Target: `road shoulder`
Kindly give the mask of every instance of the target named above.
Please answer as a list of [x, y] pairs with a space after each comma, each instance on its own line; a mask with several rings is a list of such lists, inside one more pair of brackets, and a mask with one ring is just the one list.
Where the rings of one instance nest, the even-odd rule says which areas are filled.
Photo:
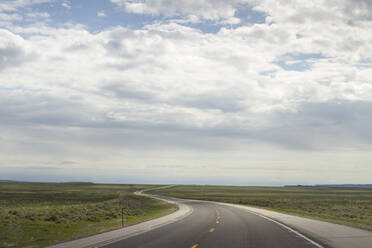
[[255, 214], [264, 216], [279, 222], [303, 234], [313, 238], [330, 247], [341, 248], [368, 248], [372, 247], [372, 232], [356, 228], [351, 227], [308, 218], [281, 213], [269, 210], [252, 207], [233, 204], [216, 202], [216, 203], [229, 206], [240, 208]]
[[165, 201], [169, 203], [174, 204], [178, 207], [178, 210], [168, 215], [134, 225], [127, 227], [103, 233], [87, 237], [65, 242], [49, 246], [46, 248], [86, 248], [101, 247], [110, 243], [116, 242], [142, 233], [150, 231], [154, 229], [174, 222], [184, 218], [191, 214], [193, 210], [191, 207], [184, 204], [180, 202], [162, 198], [161, 196], [156, 196], [145, 194], [140, 192], [136, 194], [159, 200]]

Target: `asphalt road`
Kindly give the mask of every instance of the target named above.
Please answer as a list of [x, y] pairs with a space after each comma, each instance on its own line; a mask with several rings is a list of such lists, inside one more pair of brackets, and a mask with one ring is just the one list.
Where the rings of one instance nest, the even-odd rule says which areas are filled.
[[104, 246], [106, 248], [133, 248], [137, 247], [142, 248], [197, 248], [211, 247], [236, 248], [310, 248], [319, 247], [300, 236], [278, 224], [254, 214], [235, 207], [221, 205], [214, 203], [199, 201], [189, 201], [185, 200], [183, 203], [189, 205], [193, 208], [193, 212], [185, 218], [170, 224], [156, 228], [150, 231], [118, 241]]

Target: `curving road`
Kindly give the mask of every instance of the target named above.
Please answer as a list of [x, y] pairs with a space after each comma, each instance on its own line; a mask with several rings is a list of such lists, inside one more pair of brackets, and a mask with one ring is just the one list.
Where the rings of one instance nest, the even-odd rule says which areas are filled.
[[122, 248], [126, 247], [153, 248], [197, 248], [211, 247], [215, 248], [219, 247], [238, 248], [246, 247], [257, 248], [318, 248], [322, 246], [306, 238], [291, 231], [279, 224], [257, 215], [235, 207], [209, 202], [186, 200], [162, 197], [192, 207], [192, 213], [180, 220], [125, 239], [108, 244], [102, 247], [109, 248]]
[[99, 247], [114, 248], [137, 248], [155, 248], [159, 247], [186, 248], [223, 247], [233, 248], [237, 247], [260, 248], [315, 248], [323, 248], [327, 247], [338, 248], [372, 248], [372, 232], [365, 230], [297, 216], [280, 213], [273, 211], [246, 206], [232, 204], [180, 199], [161, 196], [148, 195], [142, 192], [136, 192], [137, 194], [167, 201], [177, 205], [179, 209], [172, 214], [131, 226], [95, 235], [50, 246], [47, 248], [95, 248]]

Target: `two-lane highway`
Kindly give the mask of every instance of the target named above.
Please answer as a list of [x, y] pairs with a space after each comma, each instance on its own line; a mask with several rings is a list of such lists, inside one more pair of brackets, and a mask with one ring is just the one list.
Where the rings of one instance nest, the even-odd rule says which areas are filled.
[[193, 212], [185, 218], [176, 222], [163, 226], [141, 234], [106, 245], [105, 248], [120, 248], [129, 247], [133, 248], [137, 247], [142, 248], [197, 248], [211, 247], [215, 248], [219, 247], [240, 248], [244, 247], [259, 248], [310, 248], [319, 247], [293, 232], [276, 223], [244, 210], [211, 202], [179, 200], [193, 208]]
[[178, 205], [178, 211], [166, 216], [127, 227], [79, 239], [53, 245], [48, 248], [94, 248], [98, 247], [115, 248], [153, 248], [162, 247], [183, 248], [225, 247], [232, 248], [237, 247], [260, 248], [321, 248], [325, 247], [340, 248], [372, 248], [372, 232], [355, 228], [307, 218], [280, 213], [273, 211], [251, 207], [231, 204], [181, 199], [149, 195], [142, 192], [135, 193], [167, 201]]

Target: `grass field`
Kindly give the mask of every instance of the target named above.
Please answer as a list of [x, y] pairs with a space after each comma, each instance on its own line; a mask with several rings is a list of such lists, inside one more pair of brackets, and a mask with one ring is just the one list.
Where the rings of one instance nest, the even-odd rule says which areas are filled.
[[312, 187], [245, 187], [223, 186], [176, 186], [170, 188], [154, 191], [154, 194], [166, 195], [175, 197], [215, 201], [240, 204], [259, 207], [298, 215], [305, 216], [358, 227], [361, 228], [372, 230], [372, 189], [344, 188]]
[[159, 201], [132, 194], [135, 190], [158, 187], [149, 185], [112, 185], [81, 183], [30, 183], [0, 182], [0, 247], [40, 247], [45, 245], [89, 235], [121, 227], [121, 211], [124, 207], [125, 225], [130, 225], [167, 214], [176, 210], [175, 206]]

